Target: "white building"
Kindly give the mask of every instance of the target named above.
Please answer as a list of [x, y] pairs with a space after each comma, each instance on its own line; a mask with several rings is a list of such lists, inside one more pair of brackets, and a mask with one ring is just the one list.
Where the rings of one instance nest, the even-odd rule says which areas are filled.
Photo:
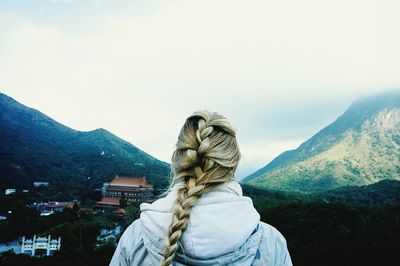
[[34, 235], [33, 239], [25, 239], [25, 236], [23, 237], [21, 247], [21, 253], [25, 253], [27, 251], [31, 253], [31, 256], [35, 256], [37, 250], [45, 250], [46, 252], [46, 256], [50, 256], [51, 251], [53, 251], [60, 250], [61, 246], [61, 238], [55, 239], [51, 239], [50, 235], [47, 236], [49, 237], [36, 237], [36, 235]]
[[34, 184], [33, 184], [35, 188], [42, 187], [47, 187], [49, 186], [49, 182], [45, 181], [34, 181]]
[[5, 190], [5, 195], [15, 194], [16, 193], [16, 189], [10, 188], [9, 188]]

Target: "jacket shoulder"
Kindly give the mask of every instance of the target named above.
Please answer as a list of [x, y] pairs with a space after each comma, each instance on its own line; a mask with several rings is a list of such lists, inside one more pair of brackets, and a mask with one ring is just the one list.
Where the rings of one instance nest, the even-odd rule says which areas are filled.
[[292, 262], [287, 246], [286, 240], [282, 234], [274, 227], [268, 224], [263, 222], [259, 222], [259, 230], [262, 230], [262, 234], [260, 242], [253, 264], [254, 266], [261, 265], [289, 266], [292, 266]]
[[145, 247], [143, 242], [142, 231], [142, 223], [140, 219], [137, 219], [125, 230], [119, 241], [109, 266], [120, 266], [137, 265], [141, 265], [135, 263], [139, 261], [144, 262], [148, 256], [147, 255], [147, 251]]

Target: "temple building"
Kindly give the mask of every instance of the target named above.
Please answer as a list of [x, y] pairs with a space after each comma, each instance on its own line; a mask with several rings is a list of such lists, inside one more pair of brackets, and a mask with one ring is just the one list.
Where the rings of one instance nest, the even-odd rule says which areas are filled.
[[95, 203], [95, 208], [118, 208], [125, 203], [128, 205], [134, 202], [152, 202], [154, 195], [154, 190], [153, 185], [148, 183], [146, 177], [137, 178], [131, 177], [122, 177], [116, 176], [112, 181], [108, 183], [104, 183], [102, 189], [102, 200]]

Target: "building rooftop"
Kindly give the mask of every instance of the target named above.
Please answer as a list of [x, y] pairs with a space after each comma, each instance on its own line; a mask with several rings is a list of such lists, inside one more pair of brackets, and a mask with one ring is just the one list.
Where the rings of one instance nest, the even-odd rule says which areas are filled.
[[146, 187], [153, 186], [147, 183], [146, 177], [137, 178], [129, 177], [120, 177], [116, 176], [109, 184], [111, 186], [117, 186], [136, 187]]
[[119, 199], [113, 198], [102, 198], [102, 200], [95, 203], [97, 205], [102, 205], [115, 206], [119, 206], [120, 204]]

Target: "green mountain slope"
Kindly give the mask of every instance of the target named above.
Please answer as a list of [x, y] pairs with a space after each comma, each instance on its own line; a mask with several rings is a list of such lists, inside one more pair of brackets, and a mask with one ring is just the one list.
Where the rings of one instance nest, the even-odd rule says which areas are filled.
[[312, 192], [336, 188], [341, 186], [356, 185], [368, 185], [384, 179], [400, 179], [400, 91], [392, 91], [359, 99], [353, 103], [343, 115], [294, 150], [284, 152], [264, 167], [242, 180], [254, 185], [275, 189]]
[[109, 181], [116, 175], [141, 176], [148, 176], [151, 182], [158, 184], [166, 184], [169, 171], [169, 164], [160, 161], [127, 142], [121, 139], [104, 129], [98, 129], [87, 132], [78, 131], [65, 126], [34, 109], [24, 106], [6, 95], [0, 93], [0, 188], [13, 187], [20, 188], [31, 187], [34, 180], [49, 180], [53, 185], [68, 186], [90, 179], [92, 183], [98, 185], [105, 181]]

